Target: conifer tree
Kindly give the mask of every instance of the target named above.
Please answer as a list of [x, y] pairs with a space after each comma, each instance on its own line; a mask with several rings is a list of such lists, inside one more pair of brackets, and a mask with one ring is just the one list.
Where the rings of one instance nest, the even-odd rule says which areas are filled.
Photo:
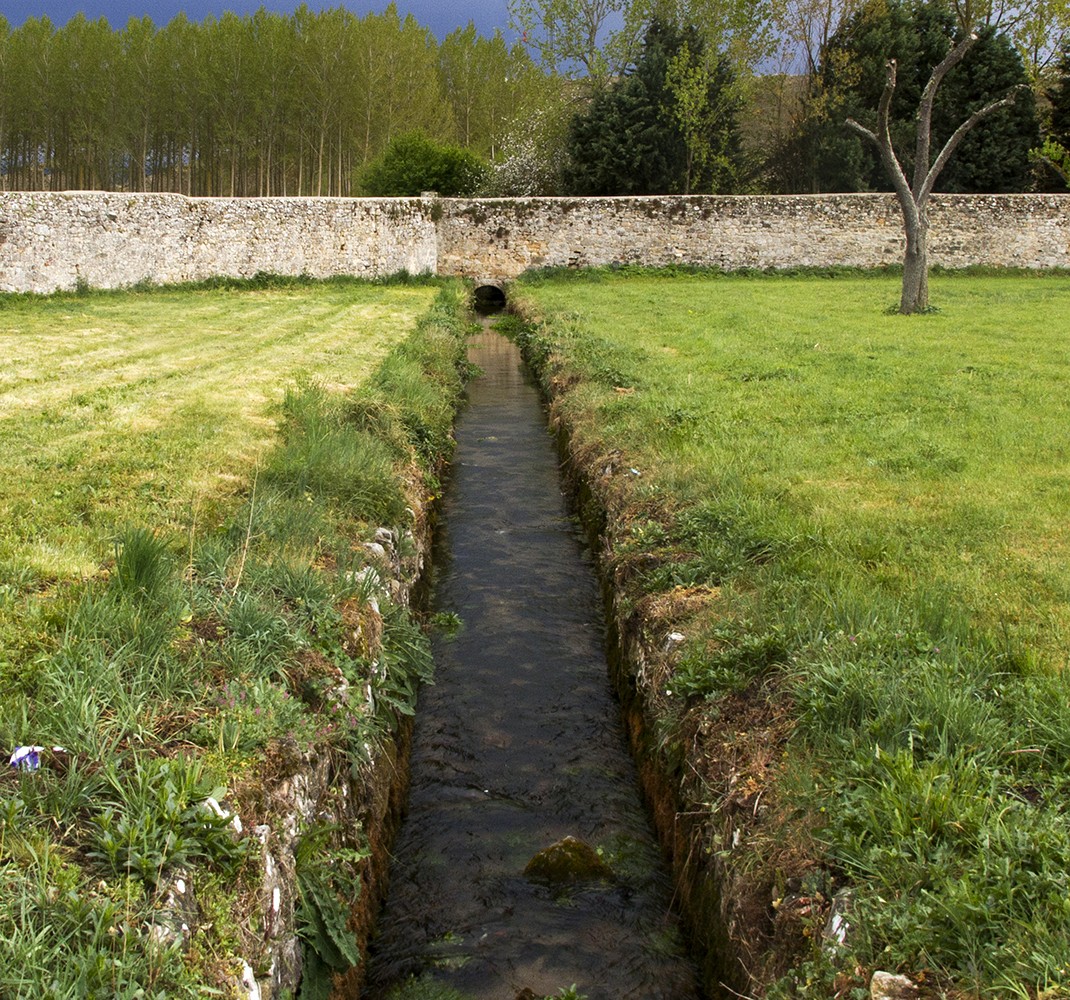
[[731, 189], [739, 159], [738, 104], [731, 95], [731, 73], [723, 56], [708, 56], [703, 42], [695, 28], [681, 29], [655, 18], [647, 29], [641, 53], [634, 67], [621, 81], [596, 94], [587, 110], [573, 118], [569, 131], [565, 188], [572, 193], [586, 195], [632, 195], [694, 192]]

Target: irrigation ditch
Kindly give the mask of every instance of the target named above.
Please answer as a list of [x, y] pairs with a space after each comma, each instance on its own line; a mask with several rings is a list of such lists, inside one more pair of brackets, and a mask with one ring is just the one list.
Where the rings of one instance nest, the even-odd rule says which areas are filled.
[[[781, 927], [778, 936], [770, 918], [770, 894], [739, 857], [742, 827], [759, 825], [769, 817], [745, 779], [744, 768], [725, 770], [723, 787], [713, 790], [689, 763], [687, 744], [693, 753], [699, 742], [728, 748], [738, 740], [743, 760], [741, 734], [772, 749], [781, 739], [775, 721], [754, 705], [726, 714], [719, 732], [686, 732], [659, 710], [658, 687], [671, 672], [671, 665], [691, 608], [689, 594], [675, 602], [658, 604], [635, 599], [628, 586], [642, 567], [627, 564], [616, 555], [629, 528], [623, 516], [637, 471], [623, 462], [623, 456], [587, 447], [558, 404], [572, 385], [555, 370], [553, 357], [542, 352], [522, 333], [517, 339], [540, 392], [557, 449], [564, 485], [588, 540], [601, 590], [608, 674], [616, 696], [630, 752], [636, 766], [644, 802], [671, 873], [674, 906], [682, 920], [703, 995], [710, 1000], [739, 996], [775, 971], [790, 949], [778, 960], [772, 947], [776, 940], [801, 929]], [[522, 331], [532, 322], [531, 316], [518, 315]]]
[[[487, 375], [469, 387], [470, 399], [455, 428], [458, 444], [431, 562], [435, 611], [454, 626], [435, 638], [436, 685], [421, 692], [412, 761], [413, 782], [394, 847], [387, 901], [369, 944], [364, 996], [378, 1000], [433, 996], [502, 1000], [548, 996], [573, 984], [592, 1000], [706, 997], [721, 1000], [772, 975], [791, 950], [774, 946], [801, 939], [790, 905], [777, 920], [771, 916], [768, 886], [740, 861], [740, 829], [775, 822], [742, 773], [726, 769], [718, 798], [688, 768], [682, 743], [701, 734], [667, 730], [655, 690], [673, 658], [681, 607], [634, 606], [613, 549], [623, 528], [615, 519], [621, 484], [634, 474], [619, 459], [580, 448], [554, 401], [564, 389], [547, 358], [484, 332], [470, 357]], [[553, 880], [524, 877], [540, 850], [568, 838], [594, 845], [607, 868]], [[725, 718], [722, 732], [701, 733], [704, 742], [729, 747], [745, 726], [751, 740], [775, 749], [780, 733], [756, 705]], [[386, 814], [393, 825], [400, 801]]]
[[[576, 992], [593, 1000], [722, 1000], [775, 976], [803, 939], [791, 905], [772, 915], [768, 881], [755, 875], [747, 849], [765, 826], [775, 838], [776, 817], [746, 773], [740, 739], [773, 754], [782, 735], [756, 702], [726, 713], [717, 731], [689, 732], [660, 715], [656, 690], [670, 668], [687, 602], [671, 607], [636, 604], [628, 588], [630, 569], [613, 556], [624, 528], [619, 508], [633, 472], [616, 456], [581, 447], [556, 402], [570, 386], [559, 379], [549, 358], [492, 334], [473, 359], [489, 368], [492, 403], [523, 395], [516, 429], [500, 427], [500, 409], [473, 418], [476, 383], [454, 429], [459, 442], [441, 510], [423, 509], [405, 546], [387, 532], [375, 545], [395, 600], [421, 608], [432, 588], [440, 624], [435, 638], [436, 684], [422, 691], [414, 722], [405, 718], [360, 781], [349, 781], [328, 761], [304, 767], [274, 790], [275, 827], [293, 835], [264, 845], [265, 950], [249, 960], [272, 976], [246, 992], [251, 999], [300, 987], [297, 995], [399, 1000], [534, 1000]], [[345, 926], [362, 959], [318, 971], [310, 992], [310, 948], [291, 932], [297, 888], [291, 863], [299, 830], [311, 815], [338, 831], [328, 850], [358, 845], [366, 853]], [[724, 786], [714, 790], [689, 767], [687, 743], [725, 747]], [[594, 856], [556, 876], [530, 867], [572, 839], [591, 848]], [[484, 477], [490, 454], [504, 446], [506, 482]], [[527, 563], [499, 541], [526, 535]], [[528, 476], [531, 447], [543, 449], [535, 490]], [[450, 504], [468, 506], [454, 526]], [[499, 591], [520, 588], [508, 606]], [[467, 478], [459, 500], [448, 493]], [[522, 511], [534, 491], [538, 507]], [[520, 375], [522, 352], [531, 375]]]
[[[432, 607], [435, 684], [422, 689], [414, 718], [402, 712], [360, 768], [331, 752], [268, 760], [265, 778], [227, 803], [261, 842], [256, 942], [245, 937], [239, 995], [254, 1000], [282, 996], [392, 1000], [526, 1000], [575, 995], [597, 1000], [722, 1000], [771, 979], [797, 951], [802, 925], [790, 905], [771, 915], [768, 879], [756, 876], [749, 848], [765, 826], [776, 837], [776, 817], [744, 766], [745, 743], [774, 755], [781, 735], [758, 699], [727, 712], [716, 730], [692, 731], [661, 714], [657, 688], [669, 674], [688, 600], [669, 606], [637, 603], [629, 585], [637, 571], [615, 555], [628, 529], [620, 514], [636, 470], [582, 442], [557, 405], [571, 386], [529, 341], [487, 331], [473, 338], [469, 360], [486, 373], [468, 385], [468, 402], [456, 418], [451, 467], [435, 466], [446, 487], [441, 500], [421, 490], [407, 491], [413, 523], [403, 531], [382, 526], [366, 546], [386, 602], [426, 616]], [[163, 940], [184, 940], [203, 917], [184, 879], [168, 893], [156, 922]], [[698, 743], [724, 749], [723, 783], [713, 790], [689, 764]], [[371, 601], [345, 626], [373, 647], [383, 635], [378, 606]], [[327, 840], [309, 840], [308, 830], [328, 831]]]
[[410, 797], [393, 854], [388, 896], [368, 962], [369, 995], [377, 1000], [430, 996], [482, 1000], [558, 996], [573, 987], [592, 1000], [698, 1000], [697, 978], [671, 904], [673, 887], [639, 795], [639, 782], [607, 673], [600, 589], [568, 497], [563, 495], [557, 455], [540, 400], [515, 343], [486, 330], [471, 340], [469, 357], [481, 370], [455, 428], [457, 447], [443, 503], [432, 573], [436, 618], [451, 624], [434, 638], [435, 684], [422, 690], [414, 731]]

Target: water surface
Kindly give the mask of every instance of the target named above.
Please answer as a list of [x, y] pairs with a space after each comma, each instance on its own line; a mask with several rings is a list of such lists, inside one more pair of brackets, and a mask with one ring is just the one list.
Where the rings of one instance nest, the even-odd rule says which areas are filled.
[[[477, 1000], [513, 1000], [525, 987], [541, 998], [574, 984], [592, 1000], [689, 1000], [699, 995], [670, 904], [671, 889], [645, 812], [607, 675], [599, 592], [596, 579], [562, 490], [556, 454], [536, 391], [523, 370], [515, 345], [489, 331], [474, 339], [469, 356], [486, 374], [474, 381], [457, 427], [458, 444], [436, 557], [434, 610], [457, 614], [464, 624], [455, 636], [435, 639], [436, 683], [421, 693], [414, 737], [411, 798], [395, 849], [390, 891], [370, 960], [369, 995], [380, 999], [411, 978], [431, 979]], [[522, 872], [533, 854], [569, 834], [598, 848], [614, 870], [614, 878], [555, 889], [528, 881]]]

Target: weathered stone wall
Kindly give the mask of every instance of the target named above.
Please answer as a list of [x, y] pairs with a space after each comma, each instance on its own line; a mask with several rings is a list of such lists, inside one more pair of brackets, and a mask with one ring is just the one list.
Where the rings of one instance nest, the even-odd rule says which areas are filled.
[[19, 192], [0, 195], [0, 291], [48, 292], [75, 287], [79, 281], [101, 288], [129, 286], [144, 280], [160, 283], [191, 281], [217, 276], [250, 277], [260, 272], [321, 277], [344, 275], [376, 277], [404, 270], [414, 273], [436, 270], [436, 231], [431, 217], [432, 203], [414, 199], [377, 200], [288, 198], [254, 199], [195, 199], [173, 194], [57, 193]]
[[[901, 260], [902, 236], [899, 212], [892, 195], [720, 196], [571, 199], [193, 199], [174, 194], [28, 193], [0, 194], [0, 290], [49, 292], [85, 282], [94, 287], [120, 287], [146, 280], [165, 284], [220, 275], [247, 277], [261, 271], [283, 274], [381, 276], [401, 270], [467, 276], [479, 281], [509, 279], [532, 267], [601, 265], [615, 263], [716, 265], [724, 268], [853, 265], [867, 268]], [[978, 265], [1070, 268], [1070, 195], [935, 196], [932, 205], [932, 262], [950, 267]]]
[[[531, 267], [604, 265], [613, 263], [714, 265], [729, 269], [843, 265], [869, 267], [901, 262], [903, 243], [901, 216], [893, 195], [826, 195], [818, 196], [722, 196], [571, 199], [505, 199], [450, 203], [439, 225], [438, 270], [441, 274], [512, 277]], [[976, 264], [1045, 268], [1070, 266], [1070, 196], [936, 196], [930, 209], [932, 263], [956, 268]]]

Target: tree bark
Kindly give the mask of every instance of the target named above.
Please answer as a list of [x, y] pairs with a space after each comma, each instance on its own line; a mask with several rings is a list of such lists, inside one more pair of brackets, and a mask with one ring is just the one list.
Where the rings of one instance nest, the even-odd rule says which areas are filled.
[[929, 304], [928, 297], [928, 221], [925, 217], [915, 219], [910, 229], [906, 230], [906, 244], [903, 267], [902, 290], [899, 313], [906, 315], [926, 310]]
[[900, 313], [906, 315], [927, 310], [929, 306], [928, 281], [928, 201], [938, 176], [965, 135], [980, 121], [998, 109], [1014, 103], [1018, 88], [975, 112], [959, 126], [930, 165], [931, 121], [936, 92], [948, 71], [961, 61], [977, 39], [976, 33], [970, 33], [956, 44], [933, 70], [919, 103], [913, 186], [908, 182], [892, 144], [890, 132], [890, 110], [896, 83], [896, 61], [891, 59], [886, 65], [887, 76], [878, 111], [877, 129], [873, 132], [852, 119], [846, 120], [848, 126], [874, 143], [891, 180], [903, 214], [905, 245]]

